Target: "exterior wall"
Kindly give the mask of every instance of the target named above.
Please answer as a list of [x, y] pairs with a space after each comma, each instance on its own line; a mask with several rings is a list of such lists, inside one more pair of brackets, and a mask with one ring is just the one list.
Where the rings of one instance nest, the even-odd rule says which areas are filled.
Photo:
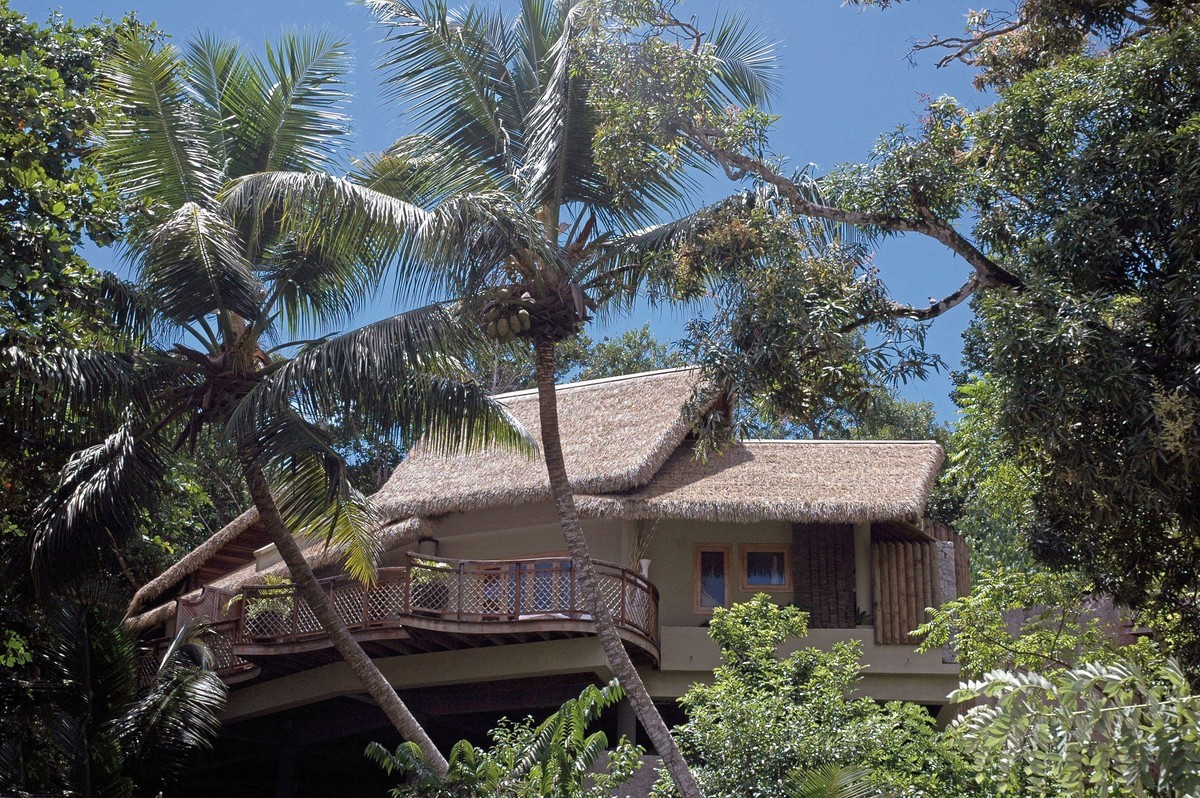
[[[405, 561], [405, 552], [410, 550], [445, 557], [461, 559], [496, 559], [537, 556], [565, 552], [565, 547], [555, 511], [550, 501], [536, 504], [449, 515], [444, 517], [431, 533], [437, 544], [411, 545], [389, 552], [384, 559], [384, 565], [399, 565]], [[624, 565], [623, 546], [624, 523], [616, 520], [598, 519], [585, 519], [581, 522], [594, 558]]]
[[[661, 521], [654, 530], [647, 556], [650, 561], [649, 578], [660, 592], [660, 622], [662, 626], [683, 626], [700, 627], [711, 616], [711, 612], [696, 612], [694, 605], [694, 547], [703, 544], [730, 544], [731, 602], [745, 602], [758, 591], [741, 591], [739, 578], [740, 558], [739, 544], [777, 544], [791, 548], [791, 525], [783, 522], [766, 522], [749, 524]], [[775, 591], [770, 594], [779, 604], [791, 603], [792, 592]]]
[[[643, 677], [652, 695], [661, 701], [677, 698], [696, 682], [708, 681], [721, 658], [704, 627], [712, 612], [695, 610], [695, 553], [697, 545], [712, 544], [729, 546], [731, 602], [745, 602], [757, 591], [740, 589], [741, 547], [768, 544], [792, 548], [792, 524], [766, 521], [752, 524], [664, 521], [652, 526], [645, 558], [649, 560], [649, 578], [659, 591], [661, 662], [657, 669], [643, 668]], [[469, 684], [509, 678], [588, 672], [605, 681], [611, 676], [598, 641], [591, 637], [410, 655], [379, 660], [384, 672], [395, 683], [409, 688], [453, 684]], [[432, 533], [437, 543], [412, 544], [389, 553], [384, 564], [403, 564], [407, 550], [460, 559], [498, 559], [558, 553], [565, 549], [552, 504], [545, 502], [526, 506], [452, 515], [441, 518]], [[944, 661], [940, 650], [920, 655], [907, 645], [877, 645], [871, 626], [848, 629], [812, 629], [806, 639], [790, 642], [780, 651], [783, 655], [803, 646], [831, 647], [836, 641], [859, 640], [865, 668], [859, 692], [881, 700], [901, 699], [933, 705], [944, 705], [947, 694], [957, 686], [958, 666]], [[229, 720], [251, 717], [361, 690], [342, 662], [234, 690], [226, 713]], [[584, 518], [584, 530], [596, 558], [629, 566], [639, 525], [635, 522]], [[870, 561], [871, 531], [869, 525], [859, 524], [846, 530], [854, 537], [855, 591], [861, 607], [872, 588]], [[793, 591], [773, 591], [768, 594], [780, 605], [793, 602]]]
[[[573, 639], [478, 648], [394, 657], [376, 660], [384, 674], [393, 683], [406, 689], [446, 685], [464, 684], [464, 695], [470, 695], [476, 684], [519, 677], [531, 677], [590, 672], [603, 682], [613, 678], [598, 640], [589, 636]], [[905, 700], [934, 705], [943, 705], [949, 692], [957, 687], [958, 667], [942, 663], [939, 653], [918, 654], [910, 648], [874, 645], [870, 629], [850, 630], [813, 630], [807, 638], [786, 643], [780, 650], [784, 655], [804, 646], [828, 647], [841, 640], [856, 639], [861, 642], [865, 670], [857, 692], [881, 700]], [[345, 695], [359, 694], [363, 688], [345, 663], [339, 662], [231, 691], [223, 717], [226, 722], [234, 722]], [[672, 700], [682, 695], [694, 683], [712, 680], [712, 669], [720, 664], [719, 651], [702, 627], [662, 627], [663, 660], [660, 669], [640, 668], [643, 679], [655, 700]]]
[[[903, 700], [931, 704], [943, 704], [949, 692], [958, 686], [958, 665], [944, 663], [940, 650], [921, 654], [907, 646], [875, 645], [870, 627], [844, 630], [812, 629], [805, 638], [785, 642], [778, 651], [782, 657], [804, 647], [831, 648], [835, 642], [858, 640], [862, 652], [863, 676], [858, 686], [858, 693], [880, 700]], [[695, 627], [662, 627], [662, 661], [658, 672], [642, 674], [654, 698], [671, 698], [681, 696], [692, 683], [711, 681], [713, 669], [721, 664], [718, 647], [707, 635], [707, 630]]]

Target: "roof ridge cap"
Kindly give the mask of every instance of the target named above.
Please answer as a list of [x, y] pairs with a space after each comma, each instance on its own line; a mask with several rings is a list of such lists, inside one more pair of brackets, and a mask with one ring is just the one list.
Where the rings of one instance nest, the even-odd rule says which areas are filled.
[[[611, 383], [634, 379], [639, 379], [689, 371], [700, 371], [698, 366], [690, 365], [649, 371], [598, 378], [567, 383], [556, 384], [556, 392], [566, 390], [590, 387], [602, 384]], [[537, 387], [493, 395], [493, 399], [500, 400], [536, 395]]]

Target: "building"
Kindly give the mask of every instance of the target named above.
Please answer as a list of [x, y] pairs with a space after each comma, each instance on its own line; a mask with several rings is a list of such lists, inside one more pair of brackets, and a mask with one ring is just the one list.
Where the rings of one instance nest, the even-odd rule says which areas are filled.
[[[695, 370], [677, 369], [559, 386], [560, 421], [568, 469], [606, 598], [632, 657], [669, 722], [682, 719], [673, 701], [720, 662], [704, 626], [713, 609], [761, 592], [810, 611], [812, 631], [803, 644], [825, 646], [847, 638], [861, 641], [866, 669], [860, 688], [873, 698], [915, 701], [939, 713], [957, 682], [958, 667], [940, 651], [917, 653], [907, 632], [921, 623], [924, 609], [965, 591], [967, 549], [953, 531], [923, 519], [925, 504], [944, 455], [934, 442], [746, 441], [703, 460], [694, 457], [692, 419], [722, 407], [721, 397], [700, 398]], [[366, 587], [341, 574], [339, 552], [311, 543], [308, 557], [360, 641], [442, 746], [464, 737], [477, 740], [502, 715], [540, 714], [610, 674], [574, 585], [542, 463], [508, 451], [442, 456], [416, 449], [373, 500], [384, 517], [378, 582]], [[395, 742], [392, 732], [286, 582], [278, 556], [249, 511], [141, 590], [134, 601], [130, 625], [152, 639], [187, 619], [204, 616], [216, 622], [221, 670], [231, 688], [222, 742], [201, 790], [251, 794], [294, 779], [310, 794], [338, 794], [339, 767], [356, 760], [368, 740]], [[536, 394], [531, 390], [499, 397], [516, 419], [532, 432], [538, 429]], [[613, 729], [631, 732], [637, 727], [630, 712], [618, 712]], [[245, 774], [266, 773], [251, 787]]]

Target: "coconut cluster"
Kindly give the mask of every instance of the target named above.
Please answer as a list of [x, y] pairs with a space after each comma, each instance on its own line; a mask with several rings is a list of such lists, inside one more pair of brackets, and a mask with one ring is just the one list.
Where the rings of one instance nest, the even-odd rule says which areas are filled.
[[532, 317], [530, 311], [535, 304], [535, 300], [527, 290], [519, 296], [515, 296], [513, 291], [507, 288], [499, 288], [494, 297], [482, 308], [482, 321], [485, 334], [501, 343], [509, 343], [522, 333], [528, 331], [532, 325]]

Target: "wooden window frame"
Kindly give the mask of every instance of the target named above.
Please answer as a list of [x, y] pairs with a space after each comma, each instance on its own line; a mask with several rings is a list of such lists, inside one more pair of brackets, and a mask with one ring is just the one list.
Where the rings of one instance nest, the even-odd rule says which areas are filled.
[[[792, 592], [793, 586], [791, 548], [788, 544], [778, 544], [743, 544], [739, 546], [739, 579], [740, 589], [745, 592]], [[784, 583], [780, 585], [749, 585], [748, 555], [757, 552], [782, 553], [784, 558]]]
[[725, 594], [721, 606], [727, 607], [731, 604], [733, 586], [732, 581], [732, 546], [728, 544], [695, 544], [693, 548], [693, 609], [695, 614], [702, 615], [711, 615], [716, 607], [704, 607], [701, 603], [702, 592], [701, 585], [701, 558], [703, 553], [719, 552], [724, 555], [725, 569]]

